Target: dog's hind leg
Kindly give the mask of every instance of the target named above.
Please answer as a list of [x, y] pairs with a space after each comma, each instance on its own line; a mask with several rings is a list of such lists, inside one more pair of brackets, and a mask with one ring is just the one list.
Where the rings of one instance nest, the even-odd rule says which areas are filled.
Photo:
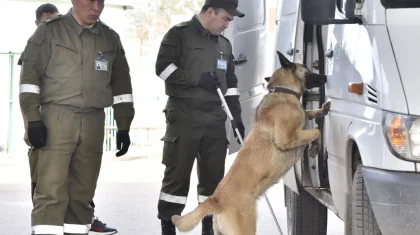
[[256, 208], [255, 206], [251, 206], [248, 211], [243, 213], [243, 219], [239, 221], [241, 231], [240, 234], [245, 235], [255, 235], [256, 233]]
[[213, 227], [214, 235], [225, 235], [222, 232], [222, 226], [219, 222], [218, 218], [219, 214], [213, 214]]
[[239, 213], [236, 213], [236, 209], [235, 211], [230, 210], [223, 213], [219, 214], [217, 221], [220, 229], [219, 233], [223, 235], [243, 235], [245, 234], [241, 234], [240, 224], [239, 223], [240, 219], [239, 217]]
[[256, 208], [253, 204], [245, 208], [237, 209], [230, 211], [219, 218], [220, 221], [222, 221], [223, 235], [256, 235]]
[[281, 132], [275, 133], [275, 143], [278, 148], [283, 151], [287, 151], [310, 143], [319, 138], [320, 138], [321, 134], [319, 130], [320, 129], [312, 129], [308, 130], [300, 130], [296, 131], [293, 135], [288, 135], [287, 133]]

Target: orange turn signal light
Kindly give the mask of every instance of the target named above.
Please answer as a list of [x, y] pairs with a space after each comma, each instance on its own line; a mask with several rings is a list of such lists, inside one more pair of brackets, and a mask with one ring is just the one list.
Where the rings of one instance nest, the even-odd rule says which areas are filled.
[[348, 91], [351, 93], [359, 94], [359, 95], [363, 94], [363, 83], [349, 83], [348, 86]]
[[408, 137], [404, 127], [403, 121], [401, 116], [396, 116], [391, 122], [388, 128], [388, 137], [393, 148], [397, 150], [404, 148], [407, 144]]

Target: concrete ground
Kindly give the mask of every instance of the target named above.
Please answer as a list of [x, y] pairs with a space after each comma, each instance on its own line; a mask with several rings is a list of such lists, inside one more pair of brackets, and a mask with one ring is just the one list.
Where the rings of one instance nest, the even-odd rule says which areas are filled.
[[[160, 235], [160, 222], [157, 218], [157, 202], [164, 168], [159, 157], [139, 158], [128, 156], [117, 158], [108, 153], [104, 158], [97, 190], [94, 199], [96, 206], [96, 216], [110, 226], [115, 227], [119, 230], [119, 235]], [[0, 156], [0, 235], [30, 235], [30, 216], [31, 210], [29, 169], [27, 159], [23, 154], [10, 159]], [[283, 197], [283, 184], [277, 184], [266, 192], [278, 219], [284, 234], [287, 234], [287, 225], [286, 210]], [[261, 198], [258, 205], [258, 216], [257, 235], [275, 235], [279, 234], [264, 198]], [[344, 222], [329, 211], [328, 226], [328, 235], [344, 235]], [[196, 205], [196, 187], [197, 183], [196, 170], [194, 166], [191, 182], [190, 195], [184, 212], [190, 212]], [[191, 235], [199, 235], [202, 227], [198, 226], [191, 232], [185, 234]], [[227, 156], [227, 171], [236, 156]]]

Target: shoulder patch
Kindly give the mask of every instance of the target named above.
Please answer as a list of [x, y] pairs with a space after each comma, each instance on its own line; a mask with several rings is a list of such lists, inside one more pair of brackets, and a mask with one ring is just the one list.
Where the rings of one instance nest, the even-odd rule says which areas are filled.
[[185, 27], [189, 25], [189, 23], [187, 20], [186, 22], [182, 22], [175, 25], [174, 27], [177, 28], [181, 28]]
[[63, 16], [64, 15], [60, 14], [56, 16], [45, 20], [44, 22], [47, 24], [49, 23], [57, 20], [63, 18]]

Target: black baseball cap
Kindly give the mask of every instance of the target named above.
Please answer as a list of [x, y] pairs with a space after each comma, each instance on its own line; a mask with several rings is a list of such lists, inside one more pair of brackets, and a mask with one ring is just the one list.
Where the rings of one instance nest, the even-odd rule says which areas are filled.
[[245, 16], [246, 15], [238, 10], [237, 11], [238, 4], [238, 0], [206, 0], [204, 5], [207, 6], [217, 8], [222, 8], [225, 10], [230, 14], [234, 16], [237, 16], [241, 18]]

